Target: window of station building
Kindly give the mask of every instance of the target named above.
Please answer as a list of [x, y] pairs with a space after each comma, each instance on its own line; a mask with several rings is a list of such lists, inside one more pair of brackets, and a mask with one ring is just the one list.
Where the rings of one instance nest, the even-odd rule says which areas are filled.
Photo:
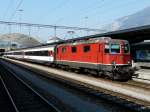
[[109, 44], [105, 44], [105, 48], [104, 49], [105, 53], [109, 53], [110, 52], [110, 48]]
[[90, 45], [86, 45], [88, 46], [84, 46], [83, 50], [85, 51], [83, 52], [89, 52], [90, 50]]
[[72, 48], [72, 53], [76, 53], [77, 52], [77, 48], [78, 47], [74, 46]]
[[63, 47], [62, 49], [62, 53], [65, 53], [66, 51], [66, 47]]

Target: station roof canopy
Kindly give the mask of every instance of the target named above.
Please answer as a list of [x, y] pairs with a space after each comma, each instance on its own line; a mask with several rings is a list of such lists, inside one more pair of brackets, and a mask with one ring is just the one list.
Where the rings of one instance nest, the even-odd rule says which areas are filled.
[[[136, 43], [141, 42], [145, 40], [150, 40], [150, 25], [146, 25], [148, 26], [144, 26], [132, 28], [123, 30], [115, 31], [104, 33], [93, 35], [88, 36], [84, 37], [84, 39], [91, 38], [104, 37], [102, 36], [110, 37], [114, 39], [122, 39], [127, 40], [131, 43]], [[81, 37], [74, 40], [79, 40], [81, 39], [82, 41], [83, 37]]]
[[136, 43], [132, 45], [133, 47], [133, 49], [143, 50], [147, 49], [145, 50], [150, 50], [150, 41], [146, 41], [144, 42]]

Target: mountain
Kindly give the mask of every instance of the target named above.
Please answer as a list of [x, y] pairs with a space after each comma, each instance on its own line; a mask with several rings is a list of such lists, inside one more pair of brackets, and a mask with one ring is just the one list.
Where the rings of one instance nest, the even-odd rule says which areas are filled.
[[12, 34], [5, 34], [0, 36], [0, 41], [5, 42], [17, 43], [17, 44], [21, 46], [19, 47], [28, 47], [37, 45], [41, 44], [39, 41], [32, 37], [24, 34], [14, 33], [10, 33]]
[[147, 25], [150, 25], [150, 7], [148, 7], [134, 14], [120, 18], [115, 21], [111, 24], [107, 25], [104, 27], [102, 28], [107, 30], [109, 31], [113, 31], [125, 29], [136, 27]]

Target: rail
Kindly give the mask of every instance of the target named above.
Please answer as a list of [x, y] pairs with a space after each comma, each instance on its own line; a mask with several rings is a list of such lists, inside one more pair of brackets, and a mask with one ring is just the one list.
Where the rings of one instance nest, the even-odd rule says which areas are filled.
[[53, 105], [49, 102], [37, 92], [21, 79], [18, 77], [12, 72], [7, 68], [2, 65], [1, 66], [0, 71], [3, 83], [3, 86], [4, 84], [6, 90], [9, 95], [9, 97], [13, 103], [13, 105], [15, 108], [16, 112], [25, 112], [30, 111], [35, 112], [33, 111], [39, 112], [37, 111], [42, 112], [40, 111], [49, 112], [51, 111], [56, 112], [60, 112], [60, 110], [58, 109]]

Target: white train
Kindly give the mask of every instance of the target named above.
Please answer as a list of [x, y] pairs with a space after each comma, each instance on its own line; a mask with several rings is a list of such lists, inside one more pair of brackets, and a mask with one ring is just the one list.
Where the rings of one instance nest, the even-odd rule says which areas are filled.
[[53, 63], [54, 61], [55, 56], [54, 55], [55, 45], [50, 45], [46, 46], [40, 46], [39, 48], [39, 46], [31, 48], [24, 49], [13, 51], [11, 51], [4, 53], [4, 57], [14, 58], [16, 59], [20, 59], [32, 61], [42, 63]]

